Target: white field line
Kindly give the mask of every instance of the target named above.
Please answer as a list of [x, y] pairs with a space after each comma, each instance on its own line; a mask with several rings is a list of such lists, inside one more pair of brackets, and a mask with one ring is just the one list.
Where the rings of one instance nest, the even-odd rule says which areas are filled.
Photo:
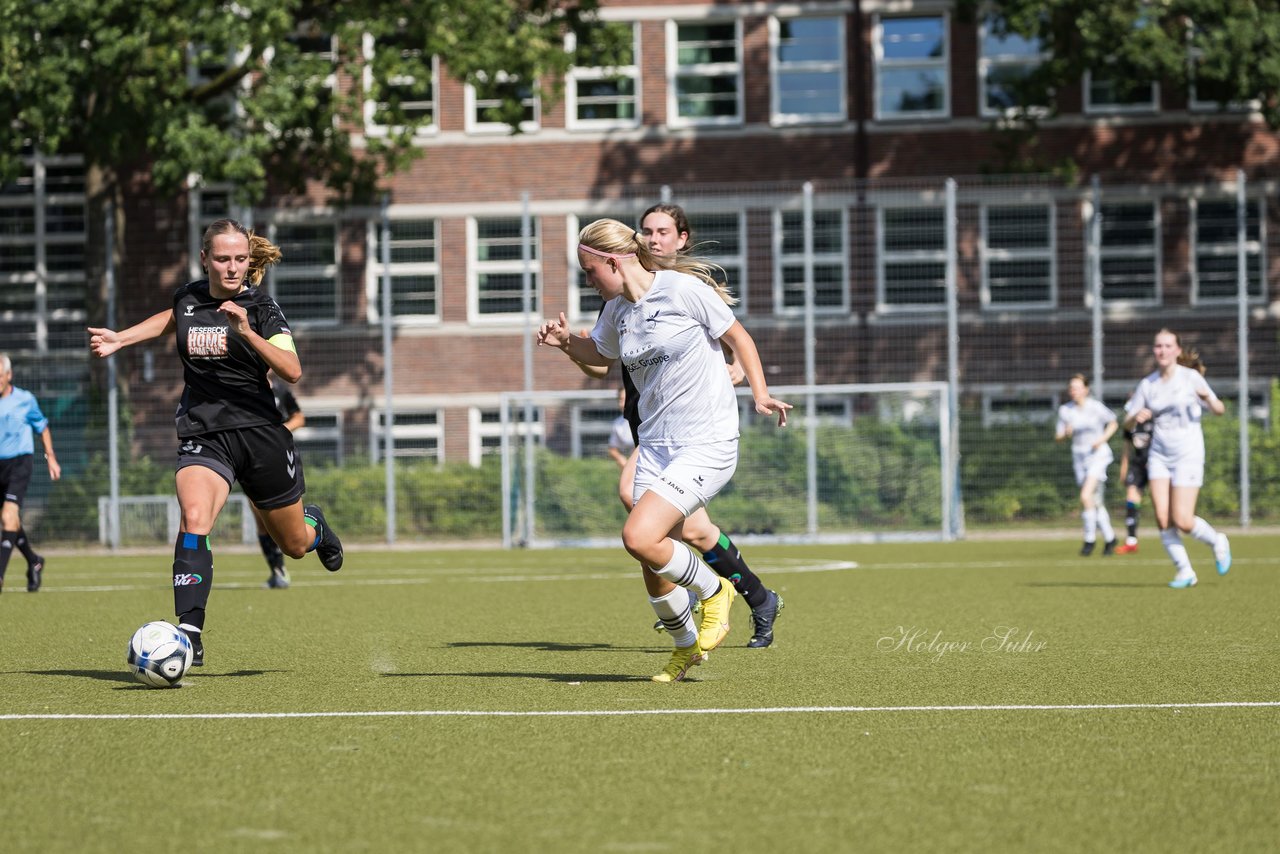
[[[337, 577], [311, 577], [296, 583], [302, 587], [345, 586], [395, 586], [440, 583], [513, 583], [536, 582], [576, 582], [594, 580], [633, 580], [638, 576], [635, 569], [586, 573], [555, 573], [486, 575], [482, 573], [462, 574], [455, 568], [441, 571], [429, 570], [415, 577], [368, 577], [355, 573], [344, 573]], [[166, 577], [149, 575], [154, 581], [149, 583], [127, 584], [59, 586], [46, 584], [40, 592], [63, 593], [92, 593], [149, 590], [165, 585]], [[822, 563], [799, 564], [792, 566], [769, 566], [758, 571], [770, 575], [841, 571], [859, 568], [856, 561], [830, 561]], [[238, 589], [263, 587], [262, 581], [225, 583], [216, 580], [219, 576], [215, 576], [215, 587], [221, 589]], [[224, 573], [235, 578], [250, 577], [258, 580], [263, 573], [258, 572], [250, 576], [243, 572]], [[380, 573], [395, 570], [379, 570]], [[126, 577], [142, 577], [132, 574]]]
[[403, 710], [304, 712], [246, 712], [173, 714], [1, 714], [0, 721], [37, 720], [210, 720], [334, 718], [493, 717], [610, 717], [699, 715], [852, 714], [946, 712], [1124, 711], [1217, 709], [1280, 709], [1280, 701], [1225, 701], [1221, 702], [1069, 704], [930, 705], [926, 706], [838, 706], [681, 709], [587, 710]]

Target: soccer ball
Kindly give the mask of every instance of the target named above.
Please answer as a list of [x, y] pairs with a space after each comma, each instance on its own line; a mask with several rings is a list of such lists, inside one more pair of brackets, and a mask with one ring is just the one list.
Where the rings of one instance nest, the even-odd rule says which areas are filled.
[[187, 635], [175, 626], [165, 621], [153, 621], [142, 626], [133, 635], [130, 641], [126, 660], [130, 671], [136, 680], [149, 687], [160, 688], [178, 687], [181, 680], [191, 666], [193, 657], [193, 648]]

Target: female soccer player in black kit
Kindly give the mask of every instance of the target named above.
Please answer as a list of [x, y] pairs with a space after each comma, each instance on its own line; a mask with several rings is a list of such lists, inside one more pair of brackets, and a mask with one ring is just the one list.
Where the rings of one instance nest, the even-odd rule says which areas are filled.
[[302, 505], [305, 486], [301, 461], [273, 398], [268, 371], [293, 384], [301, 378], [301, 367], [286, 320], [275, 300], [255, 288], [268, 266], [280, 260], [279, 249], [234, 220], [218, 220], [205, 230], [200, 260], [209, 278], [184, 285], [174, 293], [173, 306], [123, 331], [89, 327], [91, 352], [99, 357], [176, 332], [178, 353], [184, 367], [185, 386], [176, 416], [179, 446], [175, 481], [182, 521], [175, 548], [173, 568], [175, 608], [181, 629], [192, 639], [196, 665], [203, 664], [202, 633], [214, 569], [208, 536], [236, 480], [259, 511], [272, 538], [289, 557], [297, 558], [314, 549], [327, 570], [338, 571], [343, 561], [342, 545], [315, 504]]

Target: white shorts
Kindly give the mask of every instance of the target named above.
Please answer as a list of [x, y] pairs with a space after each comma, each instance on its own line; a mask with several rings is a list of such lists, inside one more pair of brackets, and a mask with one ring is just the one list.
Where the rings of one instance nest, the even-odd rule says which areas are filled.
[[651, 490], [681, 510], [686, 517], [707, 504], [731, 479], [738, 463], [738, 439], [712, 443], [678, 446], [640, 445], [633, 487], [633, 498], [637, 503], [645, 492]]
[[1091, 476], [1099, 483], [1105, 483], [1107, 479], [1107, 469], [1114, 459], [1114, 455], [1109, 446], [1103, 444], [1102, 448], [1083, 454], [1073, 454], [1073, 464], [1076, 481], [1079, 486], [1083, 486], [1087, 478]]
[[1181, 448], [1177, 454], [1159, 454], [1153, 449], [1149, 454], [1147, 466], [1148, 482], [1161, 479], [1169, 479], [1173, 487], [1199, 487], [1203, 486], [1205, 456], [1203, 443], [1192, 443]]

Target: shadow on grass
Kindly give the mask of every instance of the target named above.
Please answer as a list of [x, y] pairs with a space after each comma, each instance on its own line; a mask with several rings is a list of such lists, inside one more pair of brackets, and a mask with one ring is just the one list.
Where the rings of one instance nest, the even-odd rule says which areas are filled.
[[605, 683], [650, 682], [649, 677], [629, 674], [596, 674], [533, 672], [441, 672], [437, 673], [385, 673], [381, 676], [398, 678], [407, 677], [446, 677], [451, 678], [464, 677], [497, 678], [505, 679], [518, 678], [541, 679], [547, 681], [561, 683]]
[[567, 643], [547, 641], [507, 642], [476, 641], [454, 641], [444, 644], [450, 648], [519, 648], [553, 652], [612, 651], [649, 651], [655, 648], [646, 646], [621, 646], [603, 643]]
[[105, 681], [122, 682], [139, 685], [139, 687], [144, 687], [137, 683], [131, 675], [123, 670], [117, 671], [58, 669], [54, 670], [22, 671], [29, 675], [54, 676], [64, 676], [94, 679]]

